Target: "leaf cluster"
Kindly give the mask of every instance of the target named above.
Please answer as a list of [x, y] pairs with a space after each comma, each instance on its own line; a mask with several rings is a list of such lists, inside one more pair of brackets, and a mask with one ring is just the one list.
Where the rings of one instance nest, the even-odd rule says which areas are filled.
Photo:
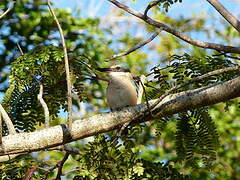
[[94, 137], [94, 141], [87, 144], [84, 149], [83, 153], [79, 159], [79, 165], [81, 170], [79, 171], [77, 176], [73, 179], [146, 179], [177, 179], [186, 179], [186, 177], [182, 175], [175, 169], [171, 166], [160, 163], [155, 163], [138, 158], [138, 153], [134, 149], [134, 143], [132, 143], [130, 139], [125, 139], [125, 141], [121, 143], [116, 140], [117, 139], [112, 139], [103, 135], [99, 135]]
[[[176, 140], [175, 142], [178, 160], [186, 162], [186, 165], [191, 165], [191, 167], [197, 167], [203, 162], [208, 167], [210, 168], [216, 158], [217, 149], [219, 149], [217, 128], [206, 108], [202, 108], [191, 111], [180, 113], [174, 116], [177, 121], [176, 130]], [[177, 85], [179, 85], [187, 81], [212, 71], [237, 65], [230, 60], [217, 57], [213, 57], [207, 56], [203, 58], [198, 58], [185, 54], [181, 56], [177, 55], [172, 56], [168, 59], [169, 65], [163, 68], [159, 66], [154, 67], [151, 74], [154, 79], [147, 83], [147, 95], [148, 99], [152, 99], [157, 98], [169, 89]], [[216, 82], [229, 80], [240, 75], [239, 72], [236, 71], [208, 77], [200, 81], [194, 82], [174, 91], [173, 93], [206, 86]], [[161, 122], [154, 122], [161, 125], [156, 127], [162, 126]], [[172, 120], [168, 116], [165, 120]], [[159, 127], [157, 131], [161, 130]], [[160, 135], [160, 132], [156, 133]]]
[[202, 159], [204, 163], [207, 167], [211, 167], [212, 163], [216, 160], [216, 152], [218, 147], [219, 149], [219, 144], [218, 140], [219, 136], [217, 132], [216, 126], [211, 117], [210, 117], [206, 108], [195, 110], [188, 112], [184, 113], [180, 113], [177, 121], [176, 142], [176, 149], [178, 157], [180, 161], [186, 160], [186, 165], [193, 167], [198, 168], [198, 163]]
[[[161, 6], [167, 13], [169, 9], [172, 4], [179, 2], [180, 2], [181, 4], [182, 0], [162, 0], [158, 1], [159, 2], [158, 5], [161, 9]], [[154, 1], [149, 4], [154, 3], [156, 2], [156, 1]]]
[[[206, 56], [202, 58], [195, 57], [185, 53], [184, 55], [174, 55], [166, 59], [170, 64], [161, 69], [161, 65], [156, 66], [151, 69], [151, 73], [147, 76], [153, 76], [153, 80], [149, 81], [146, 85], [148, 87], [152, 87], [148, 92], [149, 99], [157, 98], [159, 95], [164, 93], [168, 89], [175, 86], [183, 83], [194, 78], [215, 70], [235, 66], [237, 65], [230, 60], [217, 57]], [[176, 92], [193, 89], [209, 85], [216, 82], [229, 80], [240, 75], [239, 71], [233, 71], [218, 75], [210, 76], [200, 81], [195, 82], [174, 91], [173, 93]]]
[[[53, 120], [58, 117], [58, 114], [61, 108], [66, 109], [66, 85], [64, 63], [62, 50], [54, 46], [40, 46], [27, 53], [17, 58], [12, 64], [10, 80], [10, 86], [3, 101], [3, 104], [9, 113], [14, 124], [19, 131], [33, 131], [38, 123], [41, 124], [44, 120], [43, 109], [37, 98], [39, 91], [39, 85], [42, 84], [44, 89], [43, 98], [46, 103], [47, 103], [50, 114], [50, 118]], [[87, 64], [91, 64], [87, 58], [71, 53], [69, 58], [72, 83], [75, 88], [73, 89], [81, 102], [86, 98], [85, 87], [82, 82], [86, 79], [86, 76], [91, 76], [91, 67]]]
[[[26, 176], [26, 172], [32, 168], [35, 167], [37, 168], [43, 166], [41, 167], [45, 166], [45, 163], [43, 162], [38, 162], [30, 155], [21, 155], [11, 160], [6, 163], [0, 163], [0, 178], [3, 180], [21, 180]], [[32, 179], [39, 179], [40, 177], [39, 175], [44, 173], [44, 171], [39, 169], [38, 174], [33, 173]]]

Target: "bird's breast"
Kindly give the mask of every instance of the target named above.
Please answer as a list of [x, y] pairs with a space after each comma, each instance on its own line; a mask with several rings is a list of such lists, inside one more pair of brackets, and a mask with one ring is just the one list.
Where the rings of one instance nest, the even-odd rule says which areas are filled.
[[124, 107], [129, 106], [136, 105], [137, 103], [137, 93], [135, 87], [131, 81], [132, 80], [126, 79], [127, 80], [121, 79], [115, 79], [111, 81], [110, 82], [107, 89], [107, 101], [111, 109], [115, 109]]

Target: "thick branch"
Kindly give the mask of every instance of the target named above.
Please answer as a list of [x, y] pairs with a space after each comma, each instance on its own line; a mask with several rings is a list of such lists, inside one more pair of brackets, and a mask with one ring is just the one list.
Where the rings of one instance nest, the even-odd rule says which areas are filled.
[[210, 49], [214, 49], [214, 50], [226, 52], [231, 53], [236, 53], [240, 54], [240, 48], [231, 46], [225, 46], [220, 44], [204, 42], [205, 41], [196, 40], [164, 24], [160, 22], [156, 21], [149, 17], [135, 10], [134, 10], [127, 6], [115, 0], [107, 0], [112, 3], [118, 7], [131, 14], [141, 19], [147, 23], [163, 30], [181, 39], [190, 44], [203, 48]]
[[240, 34], [240, 21], [232, 14], [217, 0], [206, 0], [224, 17]]
[[[73, 126], [71, 132], [71, 136], [69, 136], [70, 132], [66, 125], [63, 124], [38, 131], [27, 133], [20, 133], [3, 137], [4, 152], [0, 152], [0, 155], [19, 153], [43, 150], [48, 148], [53, 147], [87, 137], [119, 128], [124, 124], [129, 122], [133, 123], [137, 123], [145, 121], [153, 120], [153, 117], [149, 117], [138, 119], [136, 117], [147, 109], [147, 104], [141, 104], [136, 106], [125, 108], [124, 110], [111, 113], [100, 114], [80, 120], [73, 121]], [[157, 118], [196, 108], [202, 107], [214, 104], [232, 99], [240, 96], [240, 77], [235, 78], [235, 79], [224, 82], [216, 83], [209, 86], [170, 95], [164, 98], [154, 109], [153, 113]], [[157, 99], [149, 102], [152, 106], [157, 100]]]
[[57, 25], [61, 38], [64, 53], [65, 69], [66, 73], [67, 89], [67, 93], [68, 111], [68, 124], [70, 130], [72, 127], [72, 94], [71, 96], [72, 88], [71, 81], [68, 58], [67, 51], [67, 50], [63, 33], [61, 26], [52, 8], [51, 9], [50, 1], [48, 0], [47, 2], [51, 13]]

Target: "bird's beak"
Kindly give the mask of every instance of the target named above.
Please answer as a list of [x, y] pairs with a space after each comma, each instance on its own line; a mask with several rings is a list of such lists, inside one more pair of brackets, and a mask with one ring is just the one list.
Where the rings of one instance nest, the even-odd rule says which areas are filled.
[[111, 71], [111, 68], [97, 68], [96, 70], [100, 71], [101, 72], [107, 72]]

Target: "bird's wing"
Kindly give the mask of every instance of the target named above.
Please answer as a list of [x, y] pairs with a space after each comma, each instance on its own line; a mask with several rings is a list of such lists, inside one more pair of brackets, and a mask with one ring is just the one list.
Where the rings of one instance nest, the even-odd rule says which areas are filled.
[[142, 99], [142, 94], [143, 96], [144, 89], [143, 84], [144, 86], [144, 81], [146, 80], [146, 76], [142, 75], [140, 76], [135, 76], [133, 77], [134, 83], [135, 87], [136, 85], [137, 96], [138, 96], [137, 100], [137, 104], [140, 104]]

